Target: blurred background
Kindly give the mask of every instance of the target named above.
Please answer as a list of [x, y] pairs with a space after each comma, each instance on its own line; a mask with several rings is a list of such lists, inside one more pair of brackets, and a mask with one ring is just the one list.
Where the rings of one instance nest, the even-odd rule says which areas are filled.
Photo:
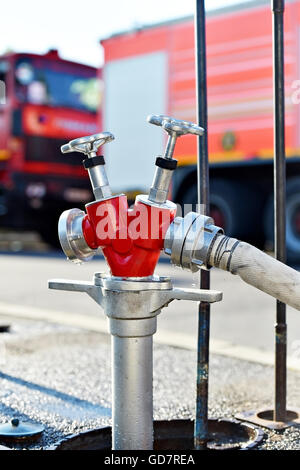
[[[80, 154], [61, 155], [60, 146], [73, 138], [109, 130], [117, 139], [103, 148], [113, 192], [125, 192], [131, 202], [139, 192], [147, 192], [153, 178], [155, 157], [163, 152], [165, 136], [161, 130], [146, 123], [147, 114], [165, 114], [192, 121], [196, 120], [193, 0], [181, 0], [142, 2], [136, 0], [101, 2], [93, 0], [66, 2], [54, 0], [46, 6], [33, 0], [21, 3], [13, 0], [2, 7], [2, 32], [0, 40], [0, 80], [5, 83], [5, 94], [0, 101], [0, 211], [1, 313], [22, 306], [35, 309], [36, 314], [47, 308], [70, 314], [86, 310], [87, 299], [47, 291], [46, 279], [53, 277], [90, 278], [93, 272], [104, 268], [102, 257], [79, 269], [67, 263], [59, 247], [57, 221], [62, 211], [74, 207], [83, 208], [92, 198], [91, 187]], [[226, 234], [248, 241], [272, 254], [273, 246], [273, 125], [272, 102], [272, 24], [269, 0], [211, 0], [207, 3], [207, 61], [211, 203], [210, 212], [217, 225], [224, 227]], [[212, 287], [225, 291], [224, 301], [215, 307], [212, 323], [212, 336], [216, 341], [272, 351], [273, 347], [273, 324], [275, 320], [275, 301], [231, 276], [212, 270]], [[298, 102], [300, 1], [287, 4], [285, 25], [287, 190], [287, 240], [288, 262], [294, 266], [300, 265], [300, 172], [299, 109]], [[196, 138], [188, 136], [179, 139], [175, 153], [179, 166], [174, 176], [170, 198], [181, 205], [195, 205], [197, 198], [196, 173]], [[175, 301], [160, 321], [166, 329], [192, 337], [196, 327], [196, 308]], [[292, 324], [289, 340], [289, 354], [298, 353], [300, 341], [298, 313], [289, 308], [289, 320]], [[198, 284], [198, 279], [172, 268], [162, 259], [157, 272], [173, 275], [179, 285]], [[96, 314], [96, 305], [90, 305], [89, 314]]]

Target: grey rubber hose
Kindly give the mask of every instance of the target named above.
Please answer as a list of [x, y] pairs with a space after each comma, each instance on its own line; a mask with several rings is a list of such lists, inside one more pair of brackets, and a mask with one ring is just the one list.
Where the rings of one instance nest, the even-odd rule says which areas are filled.
[[223, 235], [219, 235], [215, 240], [210, 253], [209, 264], [216, 267], [240, 276], [245, 282], [249, 284], [300, 311], [300, 273], [259, 250], [247, 243]]

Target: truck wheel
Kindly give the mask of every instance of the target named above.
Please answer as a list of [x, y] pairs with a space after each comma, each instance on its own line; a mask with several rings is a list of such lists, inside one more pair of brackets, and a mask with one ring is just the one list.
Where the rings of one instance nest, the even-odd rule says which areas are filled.
[[[286, 239], [287, 261], [290, 263], [300, 263], [300, 178], [292, 178], [287, 181], [286, 190]], [[265, 238], [267, 243], [274, 246], [274, 206], [273, 195], [271, 195], [268, 200], [265, 210], [264, 223]]]
[[[249, 185], [243, 185], [238, 182], [220, 179], [211, 179], [210, 186], [210, 215], [214, 220], [216, 225], [222, 227], [226, 235], [259, 244], [262, 237], [262, 231], [258, 222], [261, 220], [262, 210], [262, 204], [259, 191]], [[185, 193], [182, 199], [182, 204], [195, 204], [197, 200], [197, 187], [194, 183]]]

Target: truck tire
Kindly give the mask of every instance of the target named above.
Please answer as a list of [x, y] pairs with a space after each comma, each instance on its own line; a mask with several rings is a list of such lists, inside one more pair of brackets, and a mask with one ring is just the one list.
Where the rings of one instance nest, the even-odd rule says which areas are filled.
[[[288, 180], [286, 186], [286, 239], [287, 261], [289, 263], [300, 263], [300, 177], [296, 177]], [[274, 246], [274, 206], [273, 193], [269, 198], [265, 208], [264, 217], [264, 227], [266, 243], [273, 248]]]
[[58, 221], [59, 217], [56, 213], [56, 215], [51, 217], [47, 216], [47, 225], [45, 224], [41, 225], [38, 229], [38, 231], [43, 241], [49, 245], [52, 248], [56, 250], [61, 248], [58, 236]]
[[[216, 225], [222, 227], [226, 235], [241, 239], [259, 245], [261, 242], [263, 233], [262, 228], [258, 222], [262, 217], [262, 203], [259, 191], [249, 185], [239, 183], [239, 182], [216, 178], [211, 180], [210, 185], [210, 214], [214, 220]], [[182, 198], [182, 204], [195, 204], [197, 200], [197, 187], [194, 183], [190, 188], [187, 189]]]

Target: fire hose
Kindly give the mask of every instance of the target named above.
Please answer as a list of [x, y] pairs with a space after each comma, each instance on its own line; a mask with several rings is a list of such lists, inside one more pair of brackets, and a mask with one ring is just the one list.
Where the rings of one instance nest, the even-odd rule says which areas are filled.
[[213, 221], [210, 217], [191, 212], [183, 218], [177, 216], [167, 231], [165, 242], [165, 252], [170, 255], [173, 263], [178, 266], [194, 271], [200, 268], [208, 269], [214, 267], [222, 269], [240, 277], [243, 281], [300, 311], [300, 273], [249, 244], [224, 235], [221, 228], [214, 226]]

